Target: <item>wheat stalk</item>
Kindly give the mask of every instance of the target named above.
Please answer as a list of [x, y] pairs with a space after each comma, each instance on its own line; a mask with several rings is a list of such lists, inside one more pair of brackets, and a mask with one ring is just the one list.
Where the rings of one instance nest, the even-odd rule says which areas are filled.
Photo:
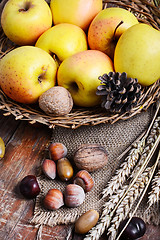
[[[118, 208], [119, 206], [127, 195], [130, 190], [134, 185], [136, 182], [138, 178], [142, 173], [146, 167], [153, 155], [159, 143], [160, 139], [160, 135], [159, 135], [154, 144], [148, 155], [144, 161], [142, 165], [138, 170], [135, 177], [127, 187], [127, 189], [121, 189], [125, 191], [123, 192], [122, 193], [120, 189], [119, 191], [119, 195], [121, 192], [122, 194], [119, 198], [117, 194], [117, 202], [114, 208], [114, 206], [113, 205], [111, 210], [110, 208], [110, 213], [106, 215], [104, 213], [106, 209], [104, 207], [103, 213], [102, 211], [102, 216], [96, 226], [90, 230], [89, 234], [83, 239], [86, 240], [98, 240], [100, 237], [104, 232], [106, 228], [108, 228], [109, 225], [114, 214]], [[111, 198], [112, 200], [112, 195]]]
[[137, 210], [141, 202], [142, 201], [145, 194], [147, 190], [152, 179], [155, 172], [157, 166], [160, 159], [160, 152], [159, 150], [158, 156], [154, 165], [153, 166], [151, 171], [149, 180], [139, 200], [134, 210], [130, 215], [129, 219], [122, 230], [117, 237], [116, 240], [119, 240], [126, 227], [127, 227], [132, 218]]
[[130, 210], [133, 206], [138, 197], [140, 196], [142, 192], [149, 180], [152, 168], [148, 167], [143, 173], [142, 175], [137, 178], [137, 180], [128, 193], [117, 209], [115, 214], [116, 214], [114, 218], [112, 219], [110, 228], [108, 229], [109, 239], [113, 239], [112, 240], [116, 239], [118, 229], [121, 222], [123, 220], [126, 218]]
[[121, 164], [120, 169], [116, 171], [116, 175], [112, 177], [109, 183], [108, 184], [107, 188], [106, 188], [102, 191], [103, 197], [104, 198], [110, 195], [111, 195], [118, 189], [123, 185], [126, 180], [126, 178], [130, 175], [131, 171], [134, 167], [139, 158], [139, 157], [141, 154], [145, 145], [145, 140], [144, 138], [141, 140], [134, 144], [134, 148], [130, 151], [129, 155], [126, 157], [125, 162]]
[[153, 146], [160, 134], [160, 117], [158, 117], [155, 121], [153, 125], [153, 128], [152, 128], [149, 136], [146, 141], [146, 145], [143, 152], [142, 153], [141, 157], [136, 167], [132, 173], [131, 176], [133, 179], [134, 177], [136, 174], [136, 173], [141, 167], [144, 161], [148, 155], [148, 154], [152, 148]]
[[[156, 139], [155, 128], [157, 131], [157, 129], [159, 125], [160, 118], [156, 118], [160, 108], [160, 102], [158, 102], [157, 105], [156, 111], [148, 129], [145, 135], [144, 136], [144, 132], [132, 145], [133, 148], [130, 150], [129, 154], [126, 158], [124, 162], [120, 165], [120, 167], [116, 172], [114, 176], [113, 176], [108, 184], [108, 185], [102, 192], [102, 198], [106, 198], [106, 197], [111, 195], [119, 188], [123, 185], [129, 175], [130, 175], [131, 171], [135, 166], [144, 149], [146, 142], [146, 140], [151, 130], [151, 134], [152, 137], [149, 138], [148, 143], [153, 143], [152, 139], [155, 135], [155, 139]], [[144, 158], [146, 158], [146, 155], [143, 155], [143, 156], [141, 163], [137, 165], [141, 166], [142, 161], [144, 161]], [[119, 159], [121, 159], [123, 156], [124, 155], [120, 155]], [[151, 144], [149, 145], [153, 146], [153, 144]], [[153, 128], [152, 131], [151, 128], [152, 128]], [[147, 149], [150, 150], [150, 149], [151, 148]]]
[[[104, 194], [109, 195], [109, 197], [108, 201], [104, 204], [102, 214], [96, 226], [92, 228], [88, 234], [84, 239], [85, 240], [98, 240], [100, 237], [104, 232], [106, 228], [108, 228], [115, 213], [118, 208], [118, 207], [126, 196], [137, 180], [137, 179], [144, 170], [145, 169], [153, 154], [159, 143], [160, 138], [159, 136], [153, 145], [152, 148], [143, 163], [138, 170], [134, 179], [132, 179], [131, 183], [128, 185], [122, 186], [122, 189], [117, 189], [123, 184], [118, 184], [118, 182], [116, 178], [115, 177], [115, 181], [117, 181], [117, 186], [114, 190], [115, 194], [113, 196], [113, 191], [109, 190], [108, 192], [108, 186], [105, 191], [104, 189]], [[160, 106], [160, 101], [157, 106], [157, 109], [152, 121], [145, 135], [140, 141], [141, 142], [145, 141], [153, 125], [159, 110]], [[121, 164], [122, 168], [125, 166]], [[117, 173], [117, 177], [118, 179], [118, 175]]]
[[155, 204], [159, 202], [160, 198], [160, 169], [157, 174], [155, 176], [152, 181], [151, 191], [149, 193], [148, 199], [148, 203], [149, 207], [150, 207]]
[[89, 233], [84, 239], [85, 240], [98, 240], [101, 235], [102, 235], [106, 228], [108, 228], [110, 224], [111, 220], [113, 216], [113, 212], [112, 211], [118, 203], [121, 198], [124, 194], [128, 186], [124, 186], [123, 189], [118, 189], [116, 192], [116, 193], [109, 197], [108, 201], [103, 205], [103, 211], [101, 216], [96, 226], [92, 228], [92, 229]]

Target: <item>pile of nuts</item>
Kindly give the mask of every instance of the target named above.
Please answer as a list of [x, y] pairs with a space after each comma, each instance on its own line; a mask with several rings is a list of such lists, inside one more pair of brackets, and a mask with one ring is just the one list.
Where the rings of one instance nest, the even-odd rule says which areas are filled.
[[[53, 142], [48, 146], [49, 154], [49, 159], [44, 159], [41, 166], [43, 172], [48, 179], [54, 180], [58, 176], [63, 182], [72, 181], [65, 187], [64, 194], [58, 189], [50, 189], [45, 196], [43, 202], [44, 207], [49, 210], [56, 210], [63, 206], [72, 207], [78, 207], [84, 202], [85, 198], [85, 193], [90, 192], [94, 186], [94, 181], [90, 173], [106, 165], [108, 161], [108, 155], [105, 148], [97, 144], [83, 144], [75, 151], [74, 155], [73, 160], [76, 166], [80, 170], [74, 175], [74, 171], [72, 166], [70, 162], [67, 157], [67, 150], [66, 146], [62, 143], [57, 142]], [[75, 223], [75, 231], [79, 234], [84, 234], [88, 232], [97, 222], [99, 218], [99, 214], [95, 209], [90, 209], [90, 210], [81, 215]], [[19, 188], [21, 193], [25, 198], [32, 199], [36, 197], [40, 192], [40, 188], [37, 180], [34, 175], [29, 175], [24, 177], [20, 183]]]
[[[44, 207], [47, 209], [52, 210], [56, 210], [60, 208], [61, 206], [65, 205], [68, 207], [77, 207], [83, 203], [85, 198], [85, 192], [90, 192], [94, 185], [94, 181], [92, 177], [88, 171], [84, 170], [79, 170], [76, 174], [73, 179], [72, 183], [68, 184], [66, 187], [63, 195], [61, 191], [57, 189], [50, 189], [46, 195], [44, 199]], [[58, 174], [58, 176], [61, 180], [66, 182], [72, 178], [74, 173], [73, 168], [70, 162], [67, 158], [67, 149], [65, 145], [61, 143], [55, 142], [57, 143], [51, 143], [49, 147], [49, 153], [51, 160], [49, 159], [45, 159], [42, 164], [42, 169], [44, 174], [48, 177], [53, 180]]]

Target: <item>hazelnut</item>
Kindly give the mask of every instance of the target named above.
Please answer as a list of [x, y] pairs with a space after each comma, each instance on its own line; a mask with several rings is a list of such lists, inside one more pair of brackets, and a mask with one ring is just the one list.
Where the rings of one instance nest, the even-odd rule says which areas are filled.
[[56, 165], [54, 161], [53, 160], [45, 159], [42, 164], [42, 170], [43, 172], [48, 178], [53, 180], [54, 178], [55, 180], [56, 174]]
[[58, 175], [62, 181], [67, 181], [72, 178], [73, 174], [73, 168], [70, 162], [67, 158], [62, 158], [58, 160], [57, 165], [57, 171]]
[[73, 105], [73, 101], [72, 97], [70, 93], [66, 88], [59, 86], [55, 86], [44, 92], [39, 98], [39, 106], [46, 114], [50, 114], [60, 116], [68, 114], [72, 109]]
[[45, 208], [51, 210], [56, 210], [60, 208], [60, 207], [64, 205], [63, 196], [62, 192], [60, 190], [56, 189], [50, 189], [46, 195], [43, 202]]
[[99, 214], [96, 210], [92, 209], [88, 211], [81, 215], [75, 223], [75, 232], [79, 234], [86, 234], [91, 228], [95, 226], [99, 218]]
[[83, 144], [75, 151], [74, 156], [74, 161], [76, 165], [79, 169], [83, 169], [89, 172], [91, 172], [103, 167], [108, 163], [108, 155], [106, 149], [102, 146], [98, 144]]
[[56, 161], [60, 159], [65, 157], [67, 154], [67, 149], [65, 145], [61, 143], [55, 142], [56, 143], [51, 143], [49, 146], [49, 154], [52, 160]]
[[79, 185], [83, 188], [85, 192], [87, 192], [91, 191], [94, 185], [94, 181], [91, 175], [86, 170], [82, 170], [78, 172], [74, 178], [73, 183]]
[[85, 194], [83, 188], [81, 186], [74, 184], [70, 184], [66, 186], [64, 194], [65, 202], [66, 206], [71, 207], [76, 207], [82, 204], [85, 198]]

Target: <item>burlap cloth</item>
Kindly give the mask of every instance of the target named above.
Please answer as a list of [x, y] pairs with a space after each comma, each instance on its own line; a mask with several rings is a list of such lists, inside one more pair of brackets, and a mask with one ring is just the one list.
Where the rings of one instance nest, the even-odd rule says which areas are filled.
[[95, 126], [83, 126], [75, 130], [57, 127], [53, 130], [52, 141], [57, 142], [61, 142], [67, 146], [68, 150], [68, 157], [73, 164], [72, 160], [73, 154], [75, 150], [80, 144], [89, 143], [96, 143], [100, 144], [106, 148], [108, 152], [108, 164], [103, 168], [98, 170], [91, 174], [95, 182], [95, 185], [91, 192], [87, 193], [84, 203], [80, 206], [75, 208], [62, 207], [58, 210], [54, 211], [50, 211], [43, 208], [43, 199], [48, 190], [52, 188], [57, 188], [63, 191], [67, 183], [57, 180], [48, 180], [43, 174], [38, 180], [41, 187], [41, 194], [37, 197], [34, 212], [34, 216], [31, 223], [40, 224], [45, 224], [51, 226], [59, 224], [63, 224], [74, 223], [77, 218], [83, 213], [90, 209], [95, 209], [101, 214], [102, 207], [105, 200], [101, 199], [102, 195], [102, 190], [106, 187], [108, 182], [115, 171], [119, 167], [120, 163], [116, 158], [146, 129], [151, 121], [154, 112], [151, 108], [147, 111], [139, 114], [126, 121], [120, 121], [116, 123], [112, 124], [102, 124]]

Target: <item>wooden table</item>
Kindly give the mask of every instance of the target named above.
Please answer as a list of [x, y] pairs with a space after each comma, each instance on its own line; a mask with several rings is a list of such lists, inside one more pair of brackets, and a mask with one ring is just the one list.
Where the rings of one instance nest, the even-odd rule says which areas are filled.
[[[29, 221], [33, 215], [34, 204], [34, 200], [25, 200], [19, 195], [18, 184], [23, 177], [29, 174], [36, 174], [41, 162], [46, 145], [49, 143], [52, 131], [45, 126], [42, 125], [38, 126], [34, 126], [25, 121], [15, 120], [13, 116], [3, 117], [3, 111], [0, 111], [0, 136], [4, 140], [6, 147], [6, 152], [4, 158], [0, 162], [0, 202], [1, 200], [0, 209], [0, 240], [32, 240], [36, 238], [37, 228], [30, 224]], [[44, 226], [42, 233], [42, 240], [66, 240], [67, 238], [69, 227], [67, 226], [60, 226], [50, 227]], [[160, 240], [160, 226], [157, 227], [148, 225], [146, 235], [140, 240]], [[78, 236], [73, 231], [69, 239], [78, 240], [83, 239], [83, 236]], [[106, 234], [105, 234], [99, 239], [102, 240], [107, 239]]]

